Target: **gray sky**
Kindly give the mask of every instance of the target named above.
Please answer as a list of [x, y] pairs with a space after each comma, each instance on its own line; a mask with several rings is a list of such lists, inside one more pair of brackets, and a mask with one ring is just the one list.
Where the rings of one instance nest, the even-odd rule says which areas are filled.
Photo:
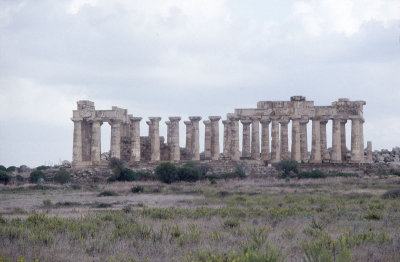
[[[127, 108], [129, 113], [146, 118], [150, 116], [161, 116], [165, 122], [167, 116], [178, 115], [186, 119], [188, 115], [224, 115], [236, 108], [255, 107], [258, 100], [287, 100], [293, 95], [303, 95], [318, 105], [327, 105], [341, 97], [366, 101], [365, 114], [365, 140], [372, 140], [374, 149], [389, 148], [400, 145], [400, 42], [400, 0], [246, 0], [149, 0], [145, 1], [101, 0], [26, 0], [0, 0], [0, 163], [7, 166], [26, 164], [30, 166], [52, 163], [56, 164], [61, 160], [71, 160], [73, 124], [70, 119], [77, 100], [86, 99], [94, 101], [97, 109], [108, 109], [114, 105]], [[109, 126], [103, 124], [103, 151], [109, 149]], [[147, 134], [147, 127], [142, 120], [142, 135]], [[162, 136], [166, 133], [162, 124]], [[181, 122], [181, 135], [184, 129]]]

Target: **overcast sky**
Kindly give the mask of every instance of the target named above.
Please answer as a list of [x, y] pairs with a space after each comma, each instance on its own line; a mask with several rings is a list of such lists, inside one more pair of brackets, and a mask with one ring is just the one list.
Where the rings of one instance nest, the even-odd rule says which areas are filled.
[[[224, 115], [236, 108], [255, 107], [258, 100], [289, 100], [291, 95], [303, 95], [318, 105], [327, 105], [341, 97], [365, 101], [365, 140], [372, 140], [374, 149], [391, 148], [400, 144], [400, 0], [210, 0], [108, 0], [0, 0], [0, 163], [6, 166], [26, 164], [32, 166], [51, 163], [56, 164], [61, 160], [71, 160], [73, 123], [70, 119], [77, 100], [87, 99], [94, 101], [97, 109], [109, 109], [114, 105], [126, 108], [132, 115], [144, 117], [161, 116], [165, 122], [167, 116], [180, 116], [199, 115], [204, 118], [210, 115]], [[109, 126], [105, 123], [102, 127], [103, 134], [102, 151], [109, 150]], [[147, 134], [147, 125], [142, 121], [141, 135]], [[184, 146], [183, 125], [181, 121], [181, 145]], [[166, 134], [162, 123], [161, 136]]]

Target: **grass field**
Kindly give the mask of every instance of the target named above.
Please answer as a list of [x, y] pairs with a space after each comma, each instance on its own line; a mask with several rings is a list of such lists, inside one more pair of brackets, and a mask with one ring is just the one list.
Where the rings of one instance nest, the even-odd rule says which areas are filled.
[[216, 185], [206, 181], [191, 183], [177, 183], [168, 185], [157, 182], [119, 182], [107, 184], [1, 186], [0, 191], [0, 261], [110, 261], [399, 261], [400, 239], [400, 195], [393, 194], [387, 198], [383, 197], [384, 193], [390, 190], [400, 189], [400, 177], [391, 176], [386, 178], [372, 177], [355, 178], [295, 179], [278, 179], [274, 178], [218, 180]]

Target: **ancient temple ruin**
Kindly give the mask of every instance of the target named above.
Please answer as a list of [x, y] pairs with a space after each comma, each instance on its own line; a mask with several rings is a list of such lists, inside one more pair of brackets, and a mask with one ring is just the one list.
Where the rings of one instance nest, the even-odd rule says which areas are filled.
[[[319, 163], [323, 162], [338, 163], [362, 163], [369, 160], [364, 159], [363, 111], [364, 101], [353, 101], [343, 98], [334, 102], [329, 106], [315, 106], [313, 101], [307, 101], [305, 97], [299, 96], [294, 96], [288, 101], [259, 101], [256, 108], [236, 109], [232, 113], [228, 113], [223, 123], [223, 147], [220, 146], [219, 116], [209, 116], [207, 120], [203, 121], [205, 133], [204, 152], [200, 153], [199, 138], [201, 116], [192, 116], [184, 123], [186, 127], [186, 140], [185, 147], [179, 146], [179, 124], [182, 117], [174, 116], [167, 121], [167, 137], [166, 142], [159, 132], [161, 117], [149, 117], [147, 123], [149, 127], [149, 132], [147, 136], [141, 136], [140, 125], [142, 118], [128, 114], [126, 109], [114, 107], [110, 110], [96, 110], [93, 102], [85, 100], [77, 102], [77, 110], [73, 110], [74, 133], [73, 138], [73, 157], [72, 166], [77, 167], [93, 167], [101, 164], [101, 126], [103, 122], [108, 122], [111, 126], [111, 142], [110, 146], [111, 156], [122, 159], [128, 162], [149, 161], [179, 161], [183, 160], [232, 161], [246, 160], [276, 162], [289, 159], [305, 163]], [[351, 120], [351, 148], [349, 154], [346, 146], [346, 122]], [[332, 148], [327, 149], [327, 137], [326, 126], [328, 121], [332, 121]], [[311, 121], [312, 127], [312, 144], [310, 153], [307, 138], [307, 126]], [[239, 121], [242, 127], [242, 151], [239, 150]], [[289, 134], [288, 125], [291, 120], [291, 146], [289, 152]], [[371, 146], [369, 142], [369, 151]]]

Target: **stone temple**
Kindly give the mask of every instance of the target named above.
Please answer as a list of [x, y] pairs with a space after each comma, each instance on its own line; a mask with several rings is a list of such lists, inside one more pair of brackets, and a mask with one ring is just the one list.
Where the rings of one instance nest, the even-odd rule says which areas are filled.
[[[186, 140], [185, 147], [179, 146], [179, 124], [182, 118], [177, 116], [169, 117], [169, 121], [165, 122], [167, 126], [167, 141], [159, 133], [160, 117], [149, 117], [147, 123], [149, 127], [148, 136], [141, 136], [140, 125], [142, 118], [128, 114], [126, 109], [114, 107], [110, 110], [96, 110], [93, 102], [85, 100], [77, 102], [77, 110], [73, 110], [74, 131], [73, 136], [73, 168], [101, 166], [101, 126], [103, 122], [108, 122], [111, 126], [111, 142], [110, 146], [111, 156], [133, 163], [148, 161], [152, 162], [163, 161], [170, 161], [177, 162], [182, 160], [229, 161], [249, 160], [275, 163], [284, 160], [290, 159], [303, 163], [361, 163], [372, 161], [372, 143], [368, 142], [366, 159], [364, 155], [363, 110], [366, 101], [351, 101], [342, 97], [328, 106], [315, 106], [313, 101], [308, 101], [302, 96], [294, 96], [288, 101], [259, 101], [256, 108], [236, 109], [232, 113], [228, 113], [222, 121], [224, 128], [222, 133], [219, 129], [220, 116], [209, 116], [207, 120], [203, 121], [205, 131], [204, 152], [200, 153], [199, 146], [200, 116], [192, 116], [184, 123], [186, 127]], [[348, 152], [346, 146], [346, 122], [351, 120], [351, 148]], [[332, 121], [332, 147], [327, 149], [327, 137], [326, 126], [328, 121]], [[309, 152], [307, 137], [307, 126], [310, 122], [312, 126], [312, 146]], [[239, 150], [239, 121], [242, 127], [242, 151]], [[291, 146], [289, 152], [289, 134], [288, 125], [291, 121]], [[223, 137], [223, 146], [220, 145], [220, 132]]]

